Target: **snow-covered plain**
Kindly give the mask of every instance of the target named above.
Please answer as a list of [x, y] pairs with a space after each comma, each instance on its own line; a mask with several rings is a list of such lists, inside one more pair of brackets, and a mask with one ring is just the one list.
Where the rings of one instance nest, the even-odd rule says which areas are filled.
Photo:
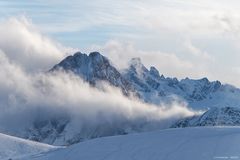
[[240, 159], [240, 127], [198, 127], [196, 128], [183, 128], [160, 130], [158, 131], [142, 133], [126, 135], [109, 137], [95, 139], [73, 145], [69, 147], [48, 152], [44, 154], [26, 157], [21, 159], [48, 160], [67, 160], [65, 159], [74, 160], [78, 160], [82, 159], [87, 160], [194, 160], [228, 159]]
[[45, 144], [19, 138], [3, 134], [0, 133], [0, 158], [1, 160], [4, 159], [17, 159], [25, 157], [29, 157], [30, 155], [34, 155], [38, 154], [59, 148], [60, 147], [57, 147]]

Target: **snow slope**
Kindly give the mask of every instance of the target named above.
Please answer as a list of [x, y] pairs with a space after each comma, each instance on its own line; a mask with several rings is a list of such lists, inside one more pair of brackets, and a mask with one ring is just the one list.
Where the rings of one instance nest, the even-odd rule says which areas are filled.
[[41, 156], [32, 156], [24, 159], [47, 160], [53, 159], [62, 160], [70, 159], [75, 160], [83, 159], [90, 160], [161, 160], [199, 160], [222, 159], [240, 159], [240, 127], [202, 127], [200, 128], [186, 128], [170, 129], [158, 131], [136, 134], [117, 136], [96, 139], [76, 144], [64, 149], [60, 149]]
[[0, 133], [0, 159], [12, 159], [24, 157], [26, 156], [39, 154], [45, 152], [55, 149], [59, 148], [54, 146], [53, 146], [36, 142], [23, 139], [7, 135], [3, 134]]

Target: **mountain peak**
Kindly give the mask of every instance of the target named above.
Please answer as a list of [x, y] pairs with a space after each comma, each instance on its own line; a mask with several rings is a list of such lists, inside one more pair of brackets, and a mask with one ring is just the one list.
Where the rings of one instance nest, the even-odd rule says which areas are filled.
[[148, 70], [142, 63], [140, 58], [138, 57], [134, 57], [136, 58], [132, 58], [129, 63], [130, 67], [130, 71], [131, 70], [140, 75], [142, 75], [144, 73], [148, 72]]
[[85, 54], [80, 52], [76, 52], [73, 56], [76, 56], [74, 57], [78, 56], [87, 55]]
[[134, 66], [138, 65], [142, 65], [141, 59], [139, 57], [135, 57], [130, 60], [130, 64]]
[[159, 72], [155, 67], [151, 66], [150, 69], [150, 74], [155, 77], [160, 78], [160, 76]]
[[133, 58], [132, 58], [129, 63], [130, 67], [132, 67], [138, 70], [140, 69], [141, 70], [142, 69], [147, 70], [147, 69], [143, 64], [141, 60], [141, 58], [137, 57]]
[[53, 67], [50, 71], [59, 70], [57, 69], [61, 68], [66, 71], [70, 71], [74, 73], [90, 83], [91, 84], [95, 85], [98, 80], [102, 80], [107, 81], [114, 86], [122, 88], [124, 94], [127, 94], [128, 92], [131, 88], [130, 84], [124, 79], [120, 73], [115, 67], [111, 65], [107, 57], [106, 57], [102, 55], [98, 52], [92, 52], [88, 55], [80, 52], [76, 52], [73, 56], [69, 56]]
[[211, 82], [207, 79], [209, 78], [203, 77], [205, 78], [203, 78], [199, 80], [206, 83], [210, 83]]
[[72, 56], [68, 56], [71, 57], [72, 57], [76, 59], [77, 60], [78, 60], [84, 57], [90, 59], [103, 59], [108, 60], [108, 59], [98, 52], [92, 52], [88, 55], [84, 53], [78, 52], [77, 52]]
[[91, 52], [89, 55], [89, 57], [102, 57], [102, 55], [98, 52], [94, 51], [96, 52]]

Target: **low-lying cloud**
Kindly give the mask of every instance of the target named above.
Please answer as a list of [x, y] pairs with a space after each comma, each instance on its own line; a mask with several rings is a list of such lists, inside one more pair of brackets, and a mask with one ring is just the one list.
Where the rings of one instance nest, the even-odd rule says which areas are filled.
[[[39, 72], [40, 69], [53, 65], [65, 55], [59, 51], [58, 45], [45, 38], [39, 33], [22, 30], [20, 29], [26, 27], [13, 19], [6, 23], [17, 23], [15, 34], [10, 35], [6, 44], [0, 37], [0, 102], [0, 130], [13, 133], [22, 132], [22, 130], [31, 126], [31, 124], [39, 118], [44, 119], [52, 118], [60, 116], [66, 116], [70, 117], [70, 123], [66, 128], [70, 135], [77, 132], [82, 133], [86, 130], [96, 130], [100, 132], [103, 130], [103, 126], [113, 128], [123, 128], [126, 130], [147, 130], [151, 129], [164, 128], [168, 126], [174, 121], [180, 118], [193, 115], [196, 113], [189, 109], [183, 104], [172, 103], [171, 105], [152, 105], [144, 103], [134, 98], [128, 98], [122, 95], [120, 90], [112, 87], [107, 84], [101, 83], [104, 91], [92, 87], [77, 76], [70, 73], [55, 72], [53, 73]], [[3, 33], [4, 27], [0, 27], [0, 32]], [[26, 38], [26, 33], [28, 38], [21, 41], [23, 37]]]
[[195, 113], [182, 104], [160, 105], [159, 106], [147, 104], [133, 98], [128, 98], [122, 95], [121, 91], [106, 84], [102, 84], [104, 91], [92, 87], [75, 75], [60, 72], [50, 73], [26, 73], [14, 64], [11, 64], [5, 56], [1, 52], [0, 61], [1, 65], [0, 74], [1, 78], [0, 89], [1, 91], [0, 96], [1, 102], [0, 125], [4, 128], [13, 125], [20, 127], [22, 129], [27, 127], [39, 117], [43, 119], [52, 118], [55, 116], [61, 116], [65, 114], [71, 117], [72, 122], [80, 131], [82, 126], [86, 126], [88, 125], [96, 128], [100, 125], [110, 125], [118, 127], [121, 124], [130, 128], [139, 124], [144, 124], [146, 129], [154, 123], [158, 124], [158, 126], [154, 126], [152, 129], [168, 127], [172, 122], [180, 118], [188, 116], [192, 116]]

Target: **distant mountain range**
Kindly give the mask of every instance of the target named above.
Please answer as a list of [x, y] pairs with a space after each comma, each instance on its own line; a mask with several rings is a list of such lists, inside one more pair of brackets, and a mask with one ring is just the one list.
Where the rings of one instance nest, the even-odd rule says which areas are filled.
[[158, 70], [153, 65], [148, 70], [141, 62], [140, 58], [132, 58], [129, 63], [129, 67], [120, 71], [110, 62], [108, 58], [97, 52], [93, 52], [88, 55], [78, 52], [72, 56], [69, 56], [53, 67], [50, 71], [63, 70], [72, 72], [91, 84], [95, 85], [97, 81], [105, 81], [114, 86], [122, 89], [123, 93], [127, 95], [132, 92], [141, 99], [148, 103], [158, 104], [164, 102], [166, 103], [175, 100], [188, 102], [190, 108], [199, 109], [206, 109], [214, 107], [224, 107], [228, 106], [235, 107], [239, 107], [240, 97], [240, 89], [227, 84], [222, 85], [220, 81], [215, 81], [211, 82], [206, 78], [198, 79], [196, 80], [187, 78], [180, 80], [176, 78], [170, 78], [160, 74]]
[[[123, 94], [126, 96], [133, 95], [146, 103], [156, 104], [165, 103], [171, 103], [175, 101], [188, 103], [188, 106], [193, 109], [208, 110], [202, 115], [191, 117], [181, 120], [171, 126], [173, 127], [210, 126], [221, 125], [240, 125], [240, 109], [238, 107], [240, 103], [240, 89], [233, 86], [216, 81], [211, 82], [206, 78], [195, 80], [187, 78], [180, 80], [176, 78], [170, 78], [163, 75], [154, 67], [146, 68], [141, 62], [140, 58], [134, 58], [130, 60], [128, 68], [120, 70], [115, 67], [108, 58], [97, 52], [93, 52], [88, 55], [78, 52], [73, 55], [67, 57], [47, 72], [56, 72], [60, 70], [64, 72], [71, 72], [80, 77], [93, 86], [98, 87], [96, 84], [100, 81], [106, 82], [113, 86], [117, 87], [122, 90]], [[65, 145], [69, 145], [88, 139], [105, 136], [128, 134], [130, 129], [126, 128], [120, 128], [116, 126], [101, 126], [96, 130], [88, 130], [74, 133], [70, 136], [65, 134], [71, 119], [66, 116], [62, 116], [44, 120], [38, 119], [33, 125], [26, 129], [25, 133], [21, 135], [16, 135], [25, 138], [50, 144]], [[135, 126], [135, 132], [141, 131], [141, 126]]]

